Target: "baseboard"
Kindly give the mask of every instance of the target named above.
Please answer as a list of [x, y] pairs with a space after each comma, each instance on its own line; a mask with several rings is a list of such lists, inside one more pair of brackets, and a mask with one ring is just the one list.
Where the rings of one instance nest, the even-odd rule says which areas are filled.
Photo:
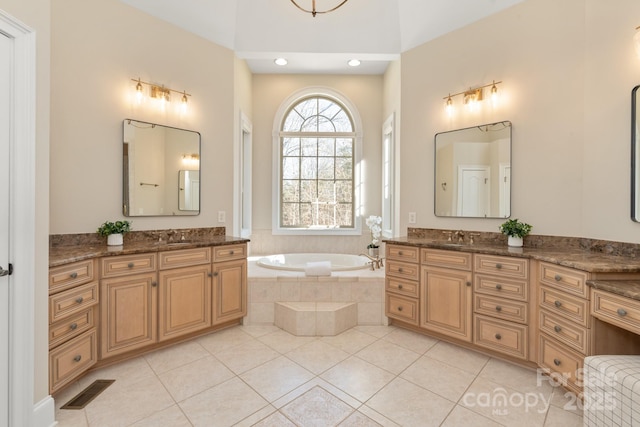
[[55, 419], [55, 403], [53, 398], [50, 395], [34, 405], [33, 414], [33, 425], [37, 427], [53, 427], [57, 425], [57, 421]]

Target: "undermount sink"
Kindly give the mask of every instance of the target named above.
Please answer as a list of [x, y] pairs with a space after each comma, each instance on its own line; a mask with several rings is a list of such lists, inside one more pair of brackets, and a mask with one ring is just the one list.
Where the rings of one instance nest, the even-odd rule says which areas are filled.
[[169, 247], [176, 246], [188, 245], [194, 243], [190, 241], [178, 241], [176, 242], [157, 242], [156, 244], [159, 246], [165, 246]]
[[433, 243], [439, 245], [439, 246], [454, 247], [459, 247], [466, 246], [462, 243], [446, 242], [437, 241], [433, 241]]

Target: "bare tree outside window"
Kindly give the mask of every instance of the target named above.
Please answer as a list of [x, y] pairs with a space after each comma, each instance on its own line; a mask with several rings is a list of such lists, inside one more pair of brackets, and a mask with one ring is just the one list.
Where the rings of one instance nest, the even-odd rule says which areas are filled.
[[300, 101], [289, 110], [285, 116], [280, 134], [281, 190], [280, 226], [284, 228], [353, 228], [355, 220], [354, 207], [354, 183], [355, 135], [352, 118], [344, 107], [335, 101], [321, 96], [316, 96]]

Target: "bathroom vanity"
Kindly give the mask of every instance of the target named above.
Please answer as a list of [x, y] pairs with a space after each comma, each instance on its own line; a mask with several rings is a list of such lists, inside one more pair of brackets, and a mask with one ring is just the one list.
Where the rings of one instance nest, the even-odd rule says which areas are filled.
[[409, 328], [527, 366], [539, 367], [556, 382], [577, 393], [582, 391], [583, 362], [586, 356], [604, 354], [640, 354], [640, 258], [608, 255], [568, 244], [565, 239], [560, 247], [549, 247], [550, 237], [546, 241], [548, 249], [540, 248], [514, 249], [490, 239], [473, 245], [443, 241], [439, 230], [430, 234], [419, 232], [410, 237], [386, 240], [386, 314], [394, 325]]
[[114, 249], [103, 245], [84, 244], [52, 247], [50, 255], [49, 294], [49, 338], [50, 392], [55, 393], [93, 367], [101, 366], [241, 322], [247, 308], [247, 240], [223, 235], [216, 235], [175, 242], [144, 240], [127, 243]]

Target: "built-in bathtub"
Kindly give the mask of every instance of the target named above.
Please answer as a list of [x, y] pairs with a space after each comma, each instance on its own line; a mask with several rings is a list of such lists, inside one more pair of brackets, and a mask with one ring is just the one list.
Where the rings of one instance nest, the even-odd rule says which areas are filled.
[[[305, 271], [306, 263], [320, 261], [314, 256], [320, 254], [283, 254], [287, 255], [299, 255], [305, 257], [295, 257], [297, 266], [284, 268], [277, 266], [263, 266], [264, 262], [258, 262], [262, 259], [273, 259], [282, 255], [248, 256], [248, 313], [244, 320], [244, 324], [257, 325], [275, 324], [276, 302], [357, 303], [357, 325], [388, 325], [388, 320], [384, 314], [385, 293], [384, 268], [372, 270], [367, 258], [354, 255], [344, 257], [340, 254], [322, 254], [322, 261], [329, 261], [328, 255], [332, 256], [332, 271], [330, 276], [306, 276]], [[345, 266], [344, 261], [347, 257], [358, 265]], [[347, 268], [339, 271], [333, 269], [334, 265]], [[338, 262], [339, 257], [342, 261]]]
[[330, 264], [332, 272], [359, 270], [364, 269], [371, 268], [370, 259], [364, 256], [348, 254], [322, 253], [293, 253], [289, 254], [283, 254], [271, 255], [260, 257], [257, 261], [258, 266], [272, 269], [288, 271], [297, 271], [304, 272], [308, 265], [312, 263], [327, 262]]

